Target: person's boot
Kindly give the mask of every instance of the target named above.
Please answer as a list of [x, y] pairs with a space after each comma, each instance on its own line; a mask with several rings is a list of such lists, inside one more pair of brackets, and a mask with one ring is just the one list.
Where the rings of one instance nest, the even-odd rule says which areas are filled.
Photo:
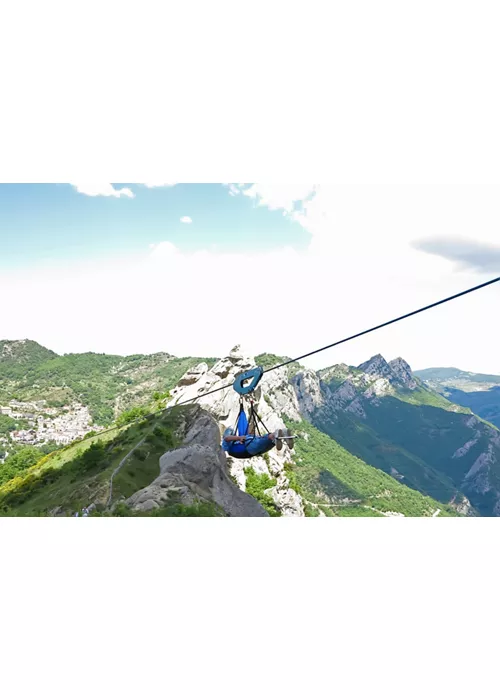
[[276, 447], [279, 452], [282, 449], [283, 445], [282, 436], [283, 438], [283, 430], [279, 429], [276, 434]]
[[287, 445], [290, 450], [293, 449], [294, 445], [294, 440], [292, 436], [291, 438], [292, 433], [291, 433], [290, 429], [286, 429], [285, 441]]

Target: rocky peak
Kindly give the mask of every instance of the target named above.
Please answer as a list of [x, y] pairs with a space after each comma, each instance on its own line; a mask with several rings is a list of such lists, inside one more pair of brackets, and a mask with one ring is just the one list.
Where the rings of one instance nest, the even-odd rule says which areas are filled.
[[367, 361], [359, 365], [358, 369], [362, 371], [368, 375], [375, 375], [379, 377], [389, 377], [393, 374], [391, 368], [382, 355], [378, 354], [371, 358]]
[[240, 344], [236, 344], [231, 350], [228, 357], [236, 360], [240, 360], [249, 357], [249, 354], [244, 350]]
[[[414, 389], [418, 386], [412, 374], [411, 368], [407, 362], [400, 357], [388, 362], [384, 359], [382, 355], [379, 354], [374, 356], [367, 361], [358, 366], [358, 369], [364, 372], [364, 374], [371, 378], [382, 379], [386, 380], [384, 386], [389, 382], [391, 384], [397, 384], [402, 385], [407, 388]], [[381, 383], [380, 391], [374, 393], [385, 393]]]
[[352, 375], [352, 370], [349, 366], [344, 363], [341, 363], [318, 371], [318, 375], [323, 382], [328, 383], [333, 379], [338, 381], [339, 380], [343, 381], [347, 378]]
[[399, 357], [395, 359], [390, 361], [389, 365], [393, 373], [398, 379], [402, 384], [411, 389], [416, 388], [417, 384], [412, 374], [411, 367], [403, 358]]

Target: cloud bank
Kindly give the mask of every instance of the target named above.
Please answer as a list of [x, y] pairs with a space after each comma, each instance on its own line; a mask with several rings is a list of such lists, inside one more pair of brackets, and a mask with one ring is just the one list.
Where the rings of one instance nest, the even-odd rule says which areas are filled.
[[[253, 185], [233, 186], [233, 196], [254, 198], [256, 206], [268, 206], [301, 224], [310, 244], [304, 253], [287, 246], [271, 251], [224, 253], [206, 249], [186, 253], [167, 240], [158, 245], [145, 245], [143, 254], [99, 261], [5, 275], [0, 280], [0, 294], [17, 302], [6, 306], [2, 315], [2, 335], [9, 338], [31, 337], [59, 352], [90, 350], [123, 354], [164, 350], [177, 355], [221, 356], [239, 341], [252, 352], [270, 351], [295, 357], [484, 281], [484, 257], [475, 258], [475, 266], [456, 269], [456, 261], [414, 245], [414, 241], [449, 239], [449, 253], [458, 234], [465, 239], [480, 228], [483, 246], [494, 246], [500, 222], [496, 189], [460, 188], [296, 186]], [[477, 371], [500, 373], [499, 328], [496, 317], [500, 302], [499, 284], [306, 360], [306, 366], [320, 367], [343, 361], [357, 365], [379, 351], [389, 359], [402, 355], [416, 370], [426, 366], [456, 366]], [[33, 309], [26, 315], [19, 309]]]
[[500, 246], [482, 244], [472, 240], [466, 240], [457, 238], [453, 239], [437, 238], [417, 241], [413, 244], [416, 249], [435, 255], [459, 264], [460, 269], [470, 270], [478, 272], [496, 273], [500, 275]]
[[114, 197], [118, 198], [122, 197], [133, 198], [135, 197], [134, 193], [127, 187], [116, 189], [111, 183], [101, 184], [79, 184], [71, 183], [78, 193], [93, 197], [98, 196]]

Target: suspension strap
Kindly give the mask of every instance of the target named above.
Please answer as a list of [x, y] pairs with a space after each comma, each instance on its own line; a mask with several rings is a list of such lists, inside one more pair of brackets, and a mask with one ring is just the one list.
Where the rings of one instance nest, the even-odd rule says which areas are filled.
[[256, 411], [253, 404], [253, 400], [251, 400], [251, 410], [254, 417], [256, 430], [260, 436], [261, 434], [258, 425], [259, 422], [263, 427], [267, 435], [270, 431], [265, 424]]
[[258, 415], [254, 407], [254, 400], [250, 398], [250, 414], [251, 418], [253, 418], [255, 429], [255, 433], [261, 436], [261, 433], [259, 428], [258, 421], [260, 420]]

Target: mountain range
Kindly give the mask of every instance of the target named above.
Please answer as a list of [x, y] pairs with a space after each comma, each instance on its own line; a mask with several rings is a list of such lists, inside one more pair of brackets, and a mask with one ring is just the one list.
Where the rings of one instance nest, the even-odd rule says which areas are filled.
[[469, 408], [475, 413], [496, 426], [500, 429], [500, 375], [479, 374], [460, 370], [456, 368], [432, 368], [414, 372], [415, 376], [423, 380], [427, 386], [434, 390], [453, 402]]
[[[270, 430], [287, 424], [299, 437], [293, 450], [286, 449], [249, 460], [222, 459], [219, 444], [220, 430], [236, 421], [239, 399], [231, 389], [201, 398], [201, 394], [230, 383], [238, 373], [259, 363], [267, 369], [286, 359], [268, 353], [252, 358], [237, 346], [224, 358], [176, 358], [166, 353], [126, 357], [92, 354], [58, 356], [32, 341], [0, 341], [0, 406], [11, 401], [45, 401], [58, 411], [71, 402], [86, 406], [100, 426], [117, 425], [106, 435], [75, 443], [36, 460], [0, 485], [0, 508], [9, 515], [67, 514], [90, 503], [95, 513], [158, 514], [190, 514], [320, 516], [396, 515], [415, 516], [471, 515], [500, 516], [500, 432], [492, 420], [500, 378], [444, 369], [413, 371], [401, 357], [388, 362], [379, 354], [357, 367], [341, 364], [314, 372], [295, 363], [264, 375], [255, 394], [259, 413]], [[153, 425], [146, 419], [120, 428], [120, 415], [143, 413], [166, 406], [172, 409]], [[212, 464], [210, 480], [198, 480], [199, 452], [206, 450], [206, 464]], [[198, 410], [175, 403], [197, 398]], [[251, 499], [243, 502], [238, 493], [246, 493]], [[117, 468], [115, 488], [109, 484]], [[250, 505], [258, 501], [261, 511]]]

